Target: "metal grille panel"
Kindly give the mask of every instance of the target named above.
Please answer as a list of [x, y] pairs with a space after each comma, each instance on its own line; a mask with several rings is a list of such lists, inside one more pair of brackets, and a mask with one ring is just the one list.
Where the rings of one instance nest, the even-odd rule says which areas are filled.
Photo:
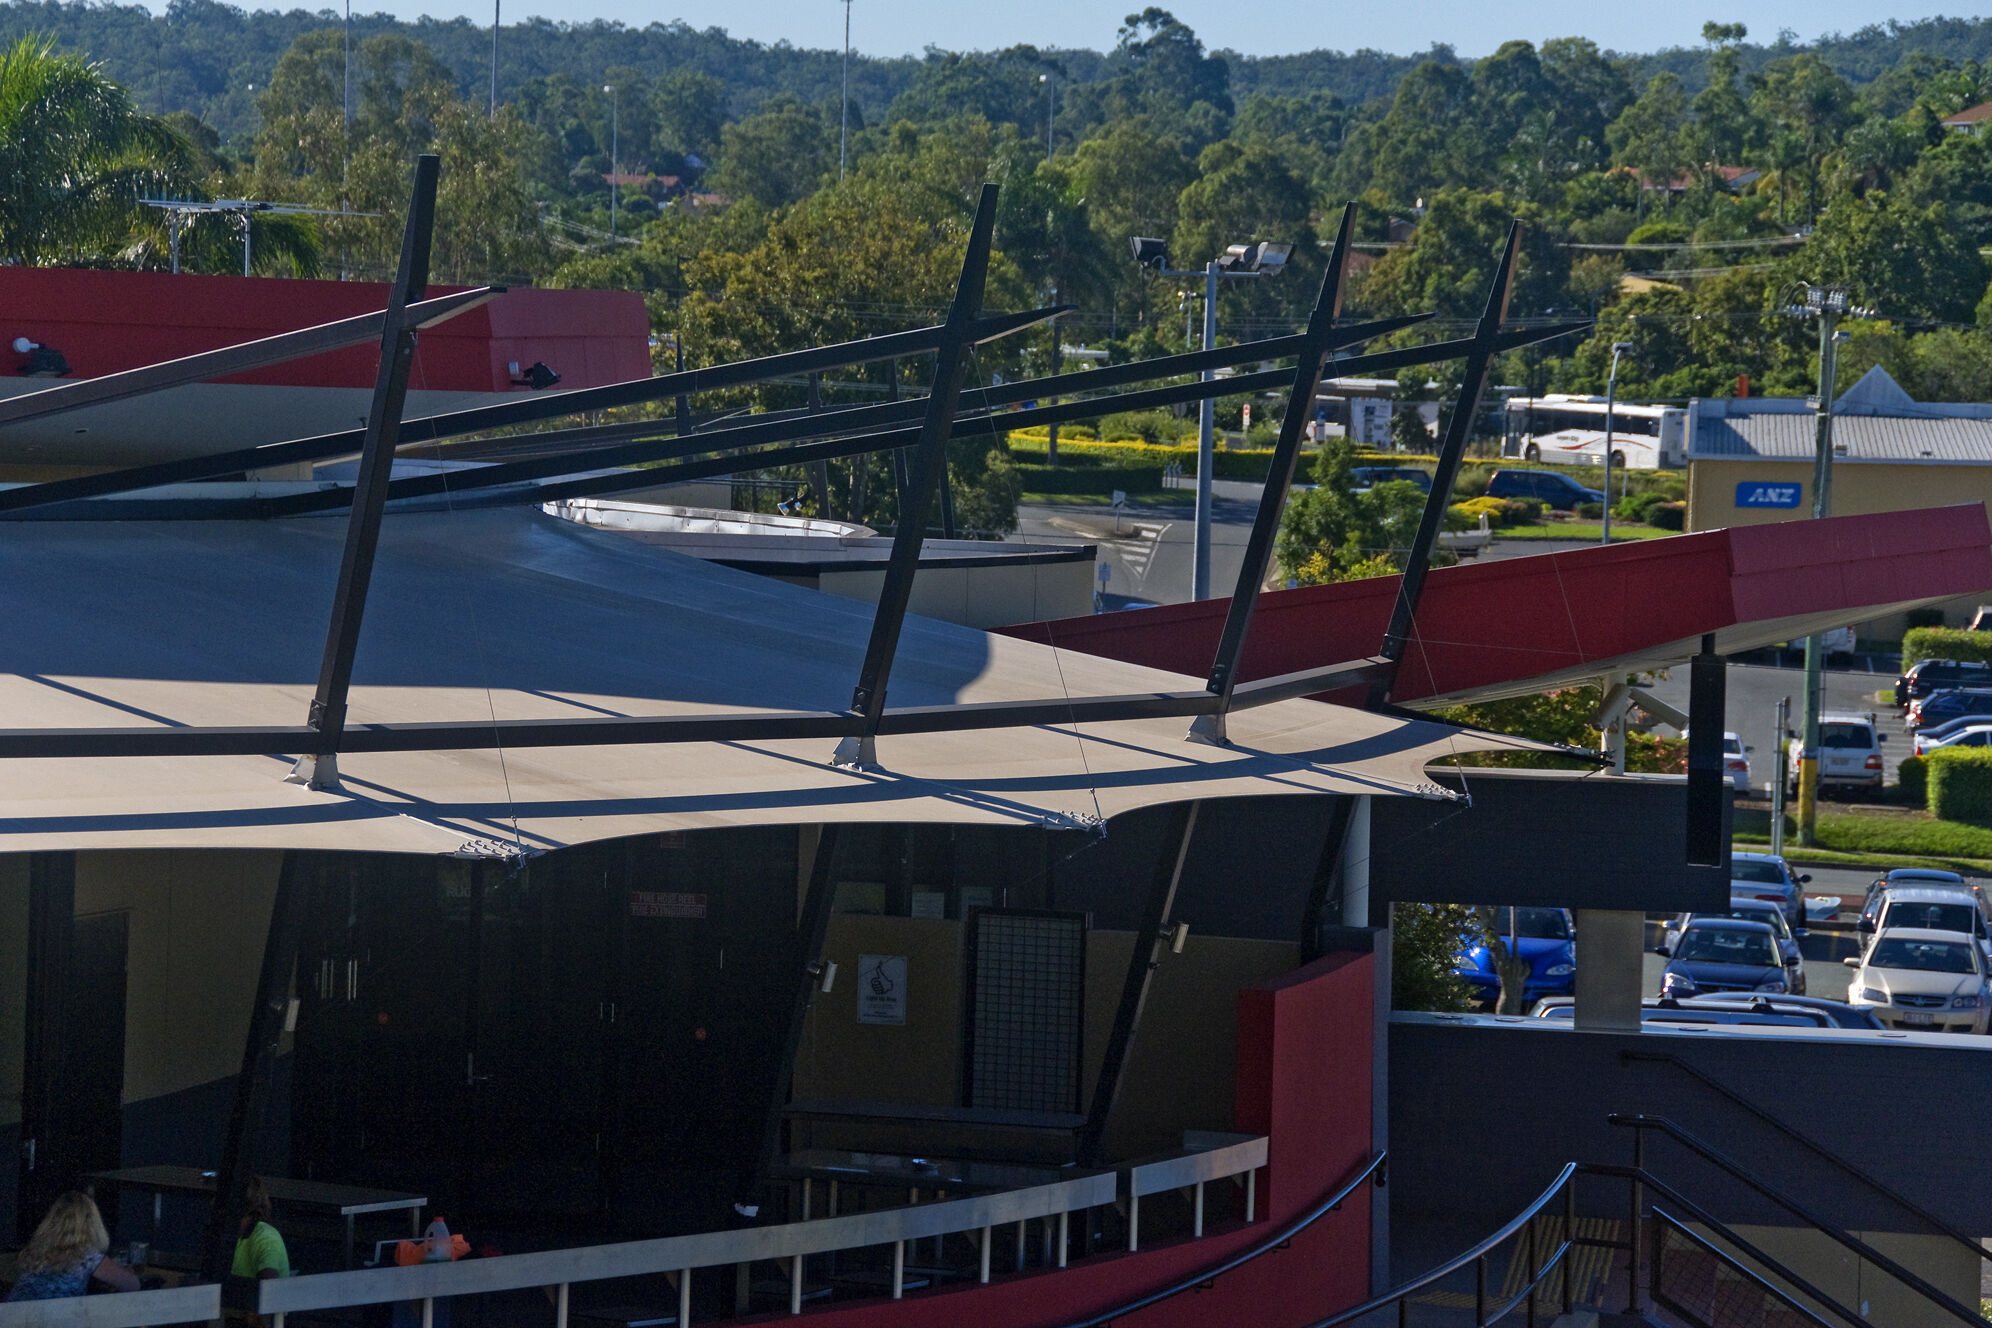
[[1078, 1111], [1083, 1005], [1086, 914], [988, 909], [972, 914], [969, 949], [969, 1013], [966, 1098], [971, 1107], [1066, 1113]]

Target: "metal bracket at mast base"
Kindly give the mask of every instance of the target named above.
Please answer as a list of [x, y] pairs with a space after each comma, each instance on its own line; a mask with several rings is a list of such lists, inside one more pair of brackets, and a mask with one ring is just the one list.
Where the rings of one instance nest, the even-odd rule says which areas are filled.
[[1222, 712], [1213, 712], [1196, 717], [1185, 736], [1187, 741], [1202, 743], [1217, 746], [1230, 746], [1226, 726], [1226, 715]]
[[864, 771], [874, 771], [878, 769], [874, 735], [854, 735], [841, 739], [831, 758], [831, 765], [841, 768]]
[[313, 755], [309, 754], [300, 757], [289, 774], [284, 777], [284, 782], [303, 785], [315, 791], [334, 792], [343, 792], [338, 770], [336, 752]]

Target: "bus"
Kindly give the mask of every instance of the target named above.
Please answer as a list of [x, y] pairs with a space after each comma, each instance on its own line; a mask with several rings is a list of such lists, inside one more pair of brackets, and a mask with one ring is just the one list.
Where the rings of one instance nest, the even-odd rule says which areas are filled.
[[[1604, 460], [1606, 403], [1603, 397], [1552, 394], [1539, 397], [1516, 396], [1506, 401], [1502, 456], [1536, 462], [1602, 465]], [[1687, 411], [1682, 407], [1620, 403], [1614, 405], [1611, 453], [1614, 466], [1632, 469], [1680, 468], [1685, 465], [1685, 424]]]

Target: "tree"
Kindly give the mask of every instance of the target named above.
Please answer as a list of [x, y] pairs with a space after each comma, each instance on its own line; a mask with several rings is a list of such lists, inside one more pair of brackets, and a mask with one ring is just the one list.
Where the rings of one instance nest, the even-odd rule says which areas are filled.
[[708, 179], [712, 189], [732, 197], [752, 199], [770, 208], [792, 204], [815, 192], [835, 162], [835, 137], [819, 115], [790, 96], [772, 100], [760, 114], [725, 126], [721, 136], [721, 163]]
[[1400, 209], [1449, 187], [1484, 186], [1493, 182], [1486, 140], [1478, 125], [1470, 77], [1455, 64], [1425, 61], [1400, 85], [1391, 107], [1371, 135], [1372, 169], [1370, 186]]
[[127, 246], [144, 223], [141, 195], [162, 193], [190, 182], [196, 155], [192, 145], [160, 119], [140, 112], [124, 89], [106, 77], [99, 66], [54, 51], [51, 41], [29, 34], [0, 54], [0, 195], [0, 259], [28, 265], [111, 258]]
[[[1371, 269], [1359, 289], [1363, 308], [1388, 315], [1436, 311], [1443, 317], [1478, 318], [1510, 225], [1519, 213], [1529, 223], [1540, 222], [1541, 210], [1530, 207], [1516, 208], [1500, 195], [1448, 189], [1431, 198], [1425, 215], [1405, 247], [1390, 251]], [[1560, 306], [1571, 251], [1560, 246], [1561, 234], [1540, 223], [1524, 225], [1522, 261], [1516, 275], [1512, 306], [1515, 312], [1538, 312]]]
[[1780, 173], [1801, 173], [1806, 186], [1807, 216], [1816, 215], [1819, 209], [1819, 181], [1821, 162], [1856, 115], [1852, 87], [1815, 53], [1806, 52], [1772, 62], [1753, 80], [1752, 107], [1773, 129], [1772, 140]]
[[[1283, 576], [1298, 578], [1312, 563], [1308, 578], [1315, 581], [1351, 579], [1351, 573], [1376, 574], [1382, 567], [1374, 560], [1385, 559], [1395, 571], [1402, 568], [1425, 505], [1425, 494], [1408, 482], [1388, 482], [1359, 493], [1354, 480], [1355, 446], [1346, 439], [1329, 439], [1316, 454], [1310, 470], [1315, 487], [1290, 497], [1274, 547]], [[1435, 551], [1434, 565], [1451, 559]]]
[[1816, 283], [1846, 288], [1856, 301], [1890, 316], [1968, 322], [1975, 318], [1976, 307], [1987, 288], [1987, 269], [1974, 244], [1953, 224], [1943, 203], [1920, 209], [1894, 200], [1878, 190], [1861, 198], [1841, 195], [1826, 210], [1810, 243], [1788, 262], [1788, 274]]
[[1638, 172], [1643, 193], [1659, 190], [1664, 211], [1670, 208], [1674, 189], [1697, 159], [1699, 142], [1695, 135], [1686, 96], [1678, 76], [1663, 72], [1652, 79], [1643, 95], [1620, 115], [1606, 131], [1616, 161]]
[[651, 97], [651, 109], [655, 120], [658, 145], [682, 158], [696, 158], [709, 163], [717, 156], [726, 118], [725, 85], [709, 74], [693, 70], [678, 70], [657, 81]]
[[1471, 991], [1456, 974], [1460, 954], [1483, 930], [1471, 906], [1400, 903], [1391, 906], [1392, 964], [1392, 1009], [1461, 1013], [1471, 1007]]

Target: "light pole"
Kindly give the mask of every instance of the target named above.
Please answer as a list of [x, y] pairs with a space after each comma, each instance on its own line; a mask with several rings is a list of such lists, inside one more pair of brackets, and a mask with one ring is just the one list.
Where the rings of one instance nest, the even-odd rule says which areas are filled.
[[1630, 342], [1615, 342], [1612, 346], [1612, 359], [1609, 375], [1605, 417], [1604, 470], [1601, 543], [1609, 545], [1611, 533], [1611, 485], [1613, 461], [1616, 377], [1621, 356], [1633, 348]]
[[842, 96], [840, 130], [840, 180], [844, 178], [847, 170], [850, 34], [852, 0], [843, 0], [846, 7], [842, 77]]
[[[1169, 269], [1166, 241], [1149, 237], [1132, 237], [1132, 249], [1137, 262], [1164, 276], [1201, 276], [1205, 277], [1203, 349], [1214, 348], [1216, 336], [1216, 302], [1220, 277], [1249, 278], [1277, 275], [1289, 260], [1293, 245], [1269, 242], [1229, 246], [1221, 257], [1209, 261], [1201, 271]], [[1199, 446], [1192, 571], [1192, 599], [1202, 600], [1210, 597], [1212, 474], [1214, 462], [1214, 398], [1204, 397], [1199, 414]], [[1201, 375], [1205, 382], [1215, 379], [1215, 370], [1206, 369]]]
[[495, 118], [498, 75], [499, 34], [500, 28], [502, 0], [494, 0], [494, 20], [493, 24], [489, 116]]
[[352, 95], [350, 73], [350, 46], [351, 0], [346, 0], [344, 32], [342, 45], [343, 67], [343, 98], [342, 109], [345, 128], [350, 133], [353, 116]]
[[611, 186], [611, 235], [613, 240], [617, 236], [619, 155], [619, 97], [613, 85], [604, 85], [603, 91], [610, 96], [612, 108], [612, 144], [610, 180]]
[[1055, 121], [1055, 83], [1049, 73], [1039, 75], [1039, 82], [1046, 85], [1048, 96], [1047, 127], [1047, 162], [1052, 159], [1054, 151], [1053, 129]]
[[[1816, 418], [1812, 516], [1819, 519], [1831, 513], [1833, 403], [1835, 394], [1837, 320], [1844, 314], [1860, 315], [1869, 312], [1851, 307], [1845, 290], [1807, 285], [1803, 289], [1803, 303], [1788, 310], [1798, 316], [1820, 318], [1818, 408]], [[1824, 638], [1816, 633], [1806, 639], [1801, 745], [1798, 768], [1798, 844], [1809, 847], [1815, 844], [1824, 648]]]

